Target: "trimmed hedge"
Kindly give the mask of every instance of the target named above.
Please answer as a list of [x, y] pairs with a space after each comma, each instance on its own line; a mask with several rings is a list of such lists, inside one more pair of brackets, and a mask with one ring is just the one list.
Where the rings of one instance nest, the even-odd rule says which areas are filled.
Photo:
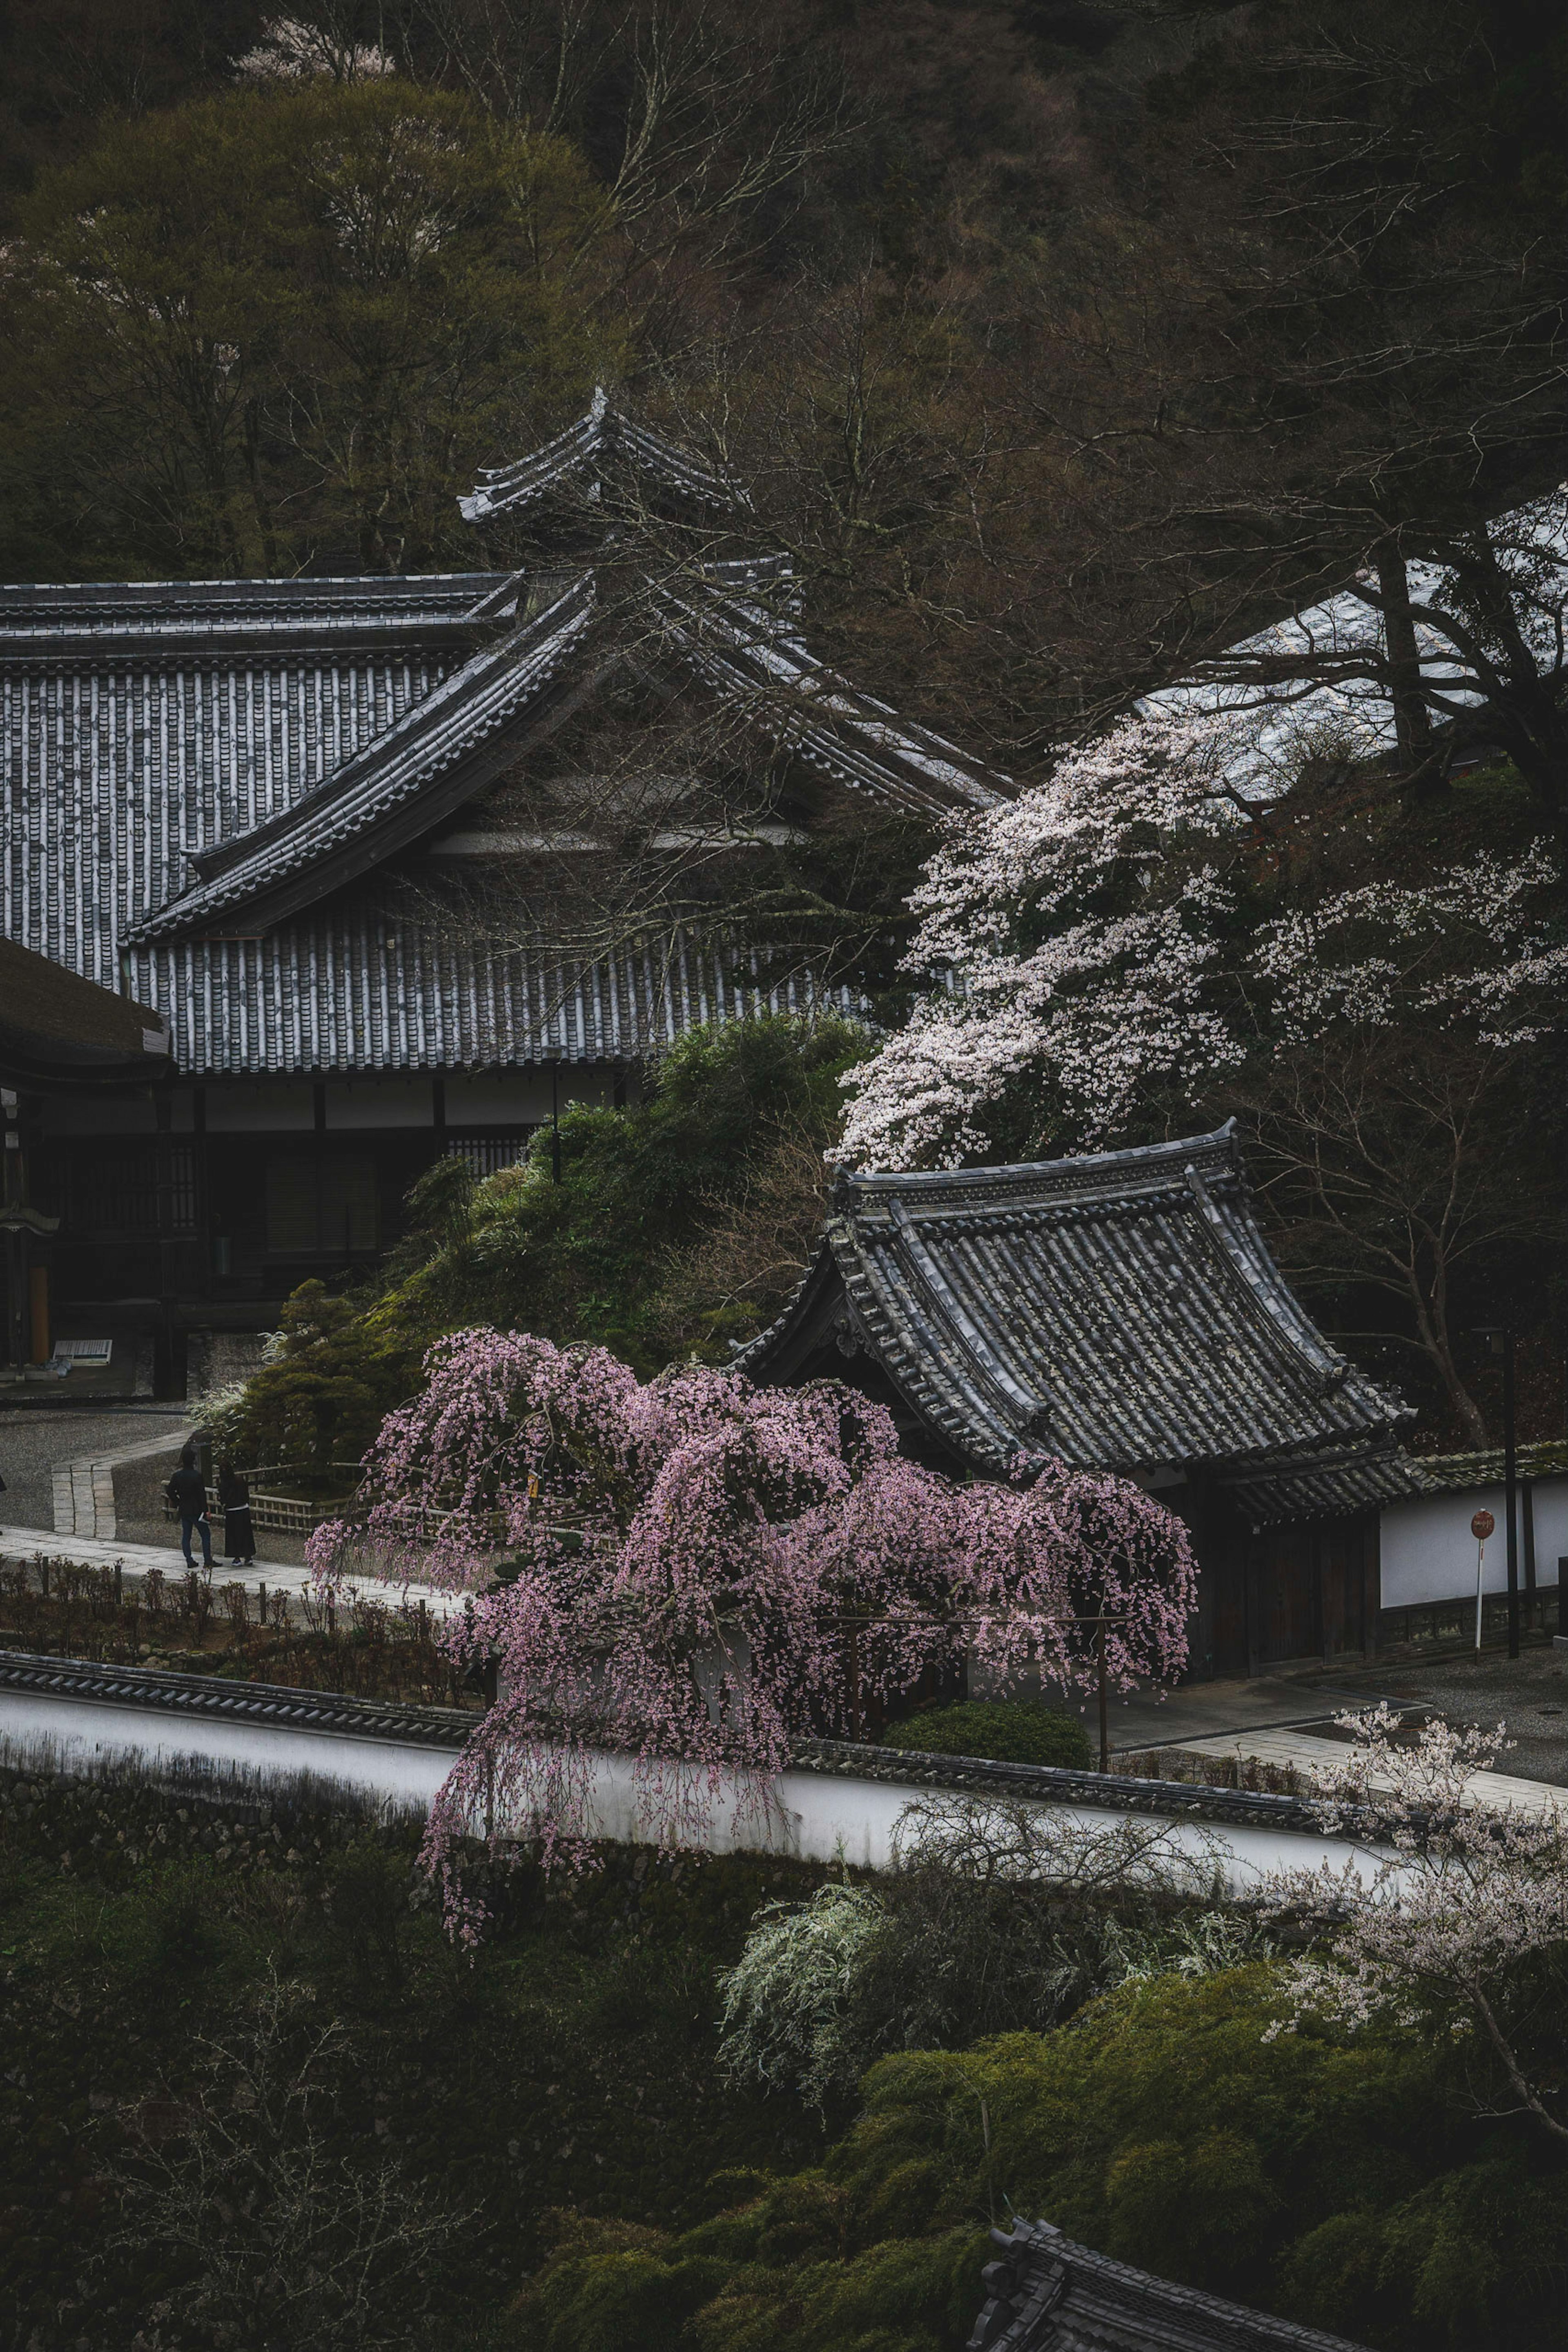
[[882, 1744], [907, 1750], [1070, 1769], [1089, 1768], [1093, 1755], [1087, 1732], [1077, 1719], [1026, 1699], [998, 1701], [965, 1701], [933, 1708], [888, 1726], [880, 1735]]

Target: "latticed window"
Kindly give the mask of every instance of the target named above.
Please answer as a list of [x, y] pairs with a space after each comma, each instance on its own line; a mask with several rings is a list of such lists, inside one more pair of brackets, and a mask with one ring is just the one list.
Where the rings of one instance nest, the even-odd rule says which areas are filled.
[[[160, 1147], [156, 1139], [80, 1145], [63, 1153], [56, 1173], [67, 1230], [78, 1236], [99, 1234], [116, 1236], [156, 1234], [160, 1230]], [[168, 1191], [166, 1231], [190, 1233], [199, 1223], [199, 1195], [194, 1151], [189, 1141], [172, 1140], [162, 1147]]]

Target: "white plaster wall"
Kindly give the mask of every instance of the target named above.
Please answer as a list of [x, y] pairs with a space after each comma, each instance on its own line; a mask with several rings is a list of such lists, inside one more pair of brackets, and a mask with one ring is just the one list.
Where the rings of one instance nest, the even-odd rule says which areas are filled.
[[[22, 1748], [47, 1740], [68, 1769], [110, 1759], [232, 1765], [282, 1778], [307, 1771], [353, 1787], [398, 1807], [427, 1805], [448, 1776], [455, 1757], [445, 1750], [218, 1718], [199, 1722], [65, 1695], [0, 1691], [0, 1738]], [[707, 1833], [688, 1842], [716, 1853], [758, 1851], [878, 1869], [889, 1866], [897, 1819], [910, 1800], [934, 1792], [871, 1780], [787, 1771], [772, 1790], [765, 1813], [741, 1808], [738, 1783], [727, 1778], [712, 1807]], [[1244, 1893], [1260, 1875], [1278, 1867], [1341, 1868], [1350, 1860], [1369, 1884], [1387, 1857], [1352, 1841], [1281, 1828], [1227, 1826], [1182, 1819], [1169, 1824], [1177, 1851], [1221, 1872], [1234, 1893]], [[631, 1759], [601, 1753], [597, 1759], [581, 1832], [627, 1843], [645, 1842], [649, 1827], [640, 1814]], [[1129, 1815], [1072, 1804], [1053, 1809], [1069, 1821], [1110, 1829]]]
[[[737, 1811], [734, 1784], [726, 1788], [714, 1806], [710, 1833], [702, 1843], [713, 1852], [768, 1851], [813, 1861], [882, 1869], [890, 1866], [896, 1822], [908, 1802], [940, 1792], [878, 1781], [787, 1771], [775, 1785], [766, 1819]], [[1350, 1841], [1285, 1829], [1222, 1825], [1183, 1818], [1167, 1823], [1172, 1846], [1184, 1855], [1221, 1870], [1233, 1892], [1241, 1893], [1266, 1873], [1281, 1867], [1317, 1869], [1325, 1863], [1337, 1873], [1351, 1859], [1369, 1883], [1387, 1857]], [[600, 1759], [589, 1832], [633, 1843], [646, 1833], [635, 1817], [630, 1764], [622, 1758]], [[1131, 1819], [1145, 1822], [1158, 1818], [1076, 1804], [1046, 1808], [1070, 1822], [1108, 1830]]]
[[283, 1778], [311, 1772], [401, 1804], [428, 1804], [452, 1769], [452, 1751], [218, 1718], [200, 1721], [45, 1692], [0, 1692], [0, 1738], [18, 1747], [47, 1740], [68, 1769], [89, 1767], [95, 1761], [141, 1759], [152, 1766], [179, 1763], [235, 1766]]
[[328, 1081], [325, 1087], [326, 1126], [328, 1133], [369, 1129], [413, 1128], [431, 1130], [434, 1125], [434, 1095], [429, 1076], [404, 1078], [392, 1076], [374, 1076], [354, 1079]]
[[[1477, 1543], [1469, 1529], [1472, 1516], [1482, 1507], [1492, 1512], [1497, 1529], [1486, 1543], [1482, 1590], [1490, 1593], [1507, 1591], [1504, 1488], [1500, 1484], [1393, 1504], [1382, 1509], [1380, 1523], [1381, 1604], [1385, 1609], [1472, 1597], [1476, 1589]], [[1537, 1586], [1556, 1586], [1558, 1558], [1568, 1557], [1568, 1476], [1535, 1482], [1532, 1490]], [[1522, 1497], [1520, 1507], [1520, 1582], [1524, 1590]]]

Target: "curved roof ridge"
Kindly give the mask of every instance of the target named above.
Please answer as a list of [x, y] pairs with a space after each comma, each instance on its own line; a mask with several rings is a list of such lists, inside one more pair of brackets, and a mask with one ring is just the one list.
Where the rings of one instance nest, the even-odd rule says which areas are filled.
[[[719, 511], [750, 511], [752, 502], [747, 489], [727, 472], [714, 470], [690, 452], [657, 431], [631, 418], [600, 384], [584, 415], [534, 450], [501, 467], [481, 469], [473, 490], [457, 500], [464, 519], [473, 523], [532, 506], [572, 476], [598, 468], [600, 459], [622, 451], [686, 499]], [[597, 496], [602, 477], [596, 469], [589, 496]]]
[[127, 940], [138, 945], [185, 935], [251, 907], [359, 840], [371, 838], [392, 814], [418, 798], [434, 777], [449, 772], [476, 749], [494, 739], [549, 681], [589, 623], [593, 604], [592, 575], [584, 574], [539, 615], [472, 657], [332, 770], [298, 801], [193, 857], [198, 881], [127, 927]]
[[984, 1190], [998, 1197], [1005, 1192], [1056, 1191], [1077, 1199], [1093, 1196], [1092, 1178], [1102, 1171], [1149, 1175], [1168, 1171], [1171, 1181], [1182, 1182], [1187, 1162], [1199, 1164], [1206, 1159], [1222, 1163], [1215, 1172], [1242, 1174], [1238, 1123], [1233, 1117], [1215, 1130], [1155, 1144], [1128, 1147], [1094, 1154], [1071, 1155], [1041, 1161], [989, 1164], [971, 1169], [906, 1171], [842, 1171], [838, 1180], [849, 1197], [859, 1192], [870, 1196], [898, 1193], [935, 1196], [947, 1188]]
[[651, 582], [654, 602], [665, 614], [695, 673], [721, 693], [741, 691], [789, 700], [788, 726], [781, 732], [797, 756], [857, 791], [875, 791], [929, 810], [933, 800], [986, 809], [1011, 796], [1015, 782], [863, 692], [819, 660], [801, 640], [798, 620], [741, 597], [707, 575], [715, 567], [703, 566], [695, 595]]

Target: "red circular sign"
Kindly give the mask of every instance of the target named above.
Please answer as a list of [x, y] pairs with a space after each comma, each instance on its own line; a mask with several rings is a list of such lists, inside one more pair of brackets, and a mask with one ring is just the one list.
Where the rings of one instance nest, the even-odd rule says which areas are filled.
[[1472, 1535], [1483, 1541], [1494, 1532], [1496, 1523], [1492, 1513], [1483, 1508], [1475, 1512], [1470, 1524]]

